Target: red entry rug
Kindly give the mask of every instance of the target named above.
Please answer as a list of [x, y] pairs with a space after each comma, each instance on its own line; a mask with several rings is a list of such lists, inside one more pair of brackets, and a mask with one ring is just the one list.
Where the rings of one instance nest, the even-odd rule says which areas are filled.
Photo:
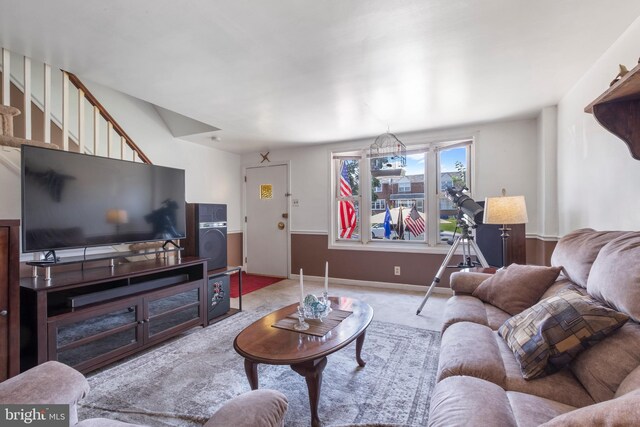
[[[249, 293], [260, 289], [285, 279], [275, 277], [247, 274], [246, 272], [242, 272], [242, 295], [245, 295]], [[238, 298], [238, 274], [232, 274], [230, 281], [230, 298]]]

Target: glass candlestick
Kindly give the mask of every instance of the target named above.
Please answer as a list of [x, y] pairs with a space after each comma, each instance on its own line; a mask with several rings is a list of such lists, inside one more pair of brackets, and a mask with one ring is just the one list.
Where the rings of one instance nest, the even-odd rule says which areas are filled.
[[325, 306], [326, 307], [325, 312], [328, 313], [332, 311], [331, 306], [331, 301], [329, 300], [328, 293], [327, 291], [324, 291], [322, 296], [323, 302]]
[[305, 322], [304, 317], [304, 309], [302, 305], [299, 305], [297, 309], [298, 321], [298, 322], [294, 327], [295, 330], [305, 330], [309, 329], [309, 324]]

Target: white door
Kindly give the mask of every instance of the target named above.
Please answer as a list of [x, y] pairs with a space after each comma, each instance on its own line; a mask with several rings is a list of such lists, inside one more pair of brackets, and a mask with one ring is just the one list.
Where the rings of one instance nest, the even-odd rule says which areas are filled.
[[275, 165], [273, 166], [246, 168], [246, 177], [245, 193], [246, 201], [246, 267], [247, 273], [280, 277], [288, 277], [288, 232], [289, 228], [288, 209], [288, 165]]

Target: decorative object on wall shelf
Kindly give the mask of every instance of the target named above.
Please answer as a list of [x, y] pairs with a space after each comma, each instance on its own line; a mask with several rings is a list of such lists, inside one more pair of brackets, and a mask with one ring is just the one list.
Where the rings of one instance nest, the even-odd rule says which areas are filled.
[[619, 72], [612, 81], [611, 80], [610, 86], [612, 86], [616, 83], [629, 72], [625, 65], [621, 64], [619, 64], [619, 68], [620, 70]]
[[[638, 65], [617, 79], [612, 86], [587, 106], [584, 111], [593, 114], [596, 119], [602, 126], [625, 142], [628, 146], [633, 159], [640, 160], [640, 65]], [[623, 70], [621, 65], [621, 75]]]

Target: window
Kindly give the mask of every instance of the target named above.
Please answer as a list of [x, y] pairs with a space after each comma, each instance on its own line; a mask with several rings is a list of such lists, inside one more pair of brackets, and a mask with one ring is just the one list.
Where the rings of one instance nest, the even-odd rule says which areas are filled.
[[384, 199], [378, 199], [372, 202], [372, 210], [386, 210], [386, 200]]
[[460, 146], [448, 149], [443, 149], [438, 152], [438, 162], [440, 166], [440, 193], [439, 198], [440, 220], [440, 231], [439, 233], [441, 241], [446, 241], [452, 238], [456, 227], [456, 218], [457, 210], [455, 206], [446, 196], [446, 190], [449, 188], [454, 188], [459, 190], [470, 187], [467, 177], [467, 172], [469, 168], [468, 146]]
[[[405, 167], [387, 161], [375, 162], [367, 157], [368, 149], [348, 152], [335, 152], [332, 156], [332, 190], [333, 206], [332, 241], [339, 245], [348, 242], [362, 245], [373, 244], [382, 246], [391, 241], [408, 245], [421, 245], [435, 246], [450, 238], [455, 230], [457, 209], [445, 196], [448, 187], [462, 188], [472, 186], [469, 179], [471, 146], [472, 140], [407, 146], [407, 161]], [[390, 215], [391, 235], [385, 236], [384, 224], [388, 207]]]
[[336, 196], [338, 235], [338, 240], [360, 240], [360, 235], [359, 230], [360, 226], [359, 201], [360, 187], [359, 183], [360, 167], [360, 160], [351, 158], [335, 159], [334, 167], [337, 166], [338, 176], [336, 188], [333, 192]]
[[409, 178], [405, 177], [398, 182], [398, 192], [402, 193], [406, 193], [411, 191], [411, 183]]

